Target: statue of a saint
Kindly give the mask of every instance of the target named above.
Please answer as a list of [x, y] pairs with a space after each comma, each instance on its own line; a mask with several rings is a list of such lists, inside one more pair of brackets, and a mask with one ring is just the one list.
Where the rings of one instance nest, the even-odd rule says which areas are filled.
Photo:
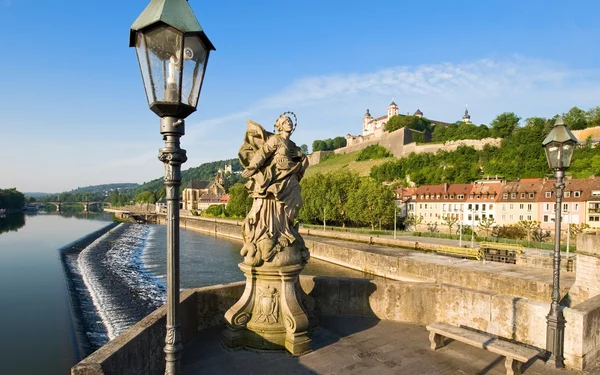
[[287, 254], [278, 265], [295, 261], [300, 255], [303, 262], [307, 262], [309, 255], [302, 238], [298, 233], [297, 223], [293, 223], [302, 204], [299, 182], [308, 166], [307, 158], [290, 138], [296, 126], [288, 115], [289, 112], [280, 116], [275, 123], [276, 134], [269, 133], [258, 124], [249, 120], [244, 143], [239, 152], [240, 161], [245, 168], [242, 176], [250, 179], [246, 186], [253, 200], [253, 205], [243, 224], [244, 246], [241, 253], [245, 258], [245, 263], [256, 266], [273, 260], [276, 254], [291, 246], [296, 254]]
[[300, 355], [312, 350], [309, 332], [316, 323], [313, 313], [314, 300], [303, 291], [298, 278], [309, 257], [308, 249], [298, 231], [298, 225], [295, 220], [302, 203], [299, 183], [308, 165], [308, 159], [289, 138], [296, 126], [288, 114], [296, 118], [292, 112], [285, 112], [275, 123], [276, 134], [265, 131], [259, 124], [249, 120], [244, 142], [239, 152], [240, 162], [245, 169], [242, 176], [250, 179], [245, 186], [253, 199], [252, 208], [245, 219], [242, 228], [244, 243], [241, 254], [245, 259], [239, 266], [246, 276], [245, 290], [242, 296], [225, 314], [227, 327], [223, 334], [223, 343], [228, 347], [251, 347], [261, 349], [286, 350], [294, 355]]

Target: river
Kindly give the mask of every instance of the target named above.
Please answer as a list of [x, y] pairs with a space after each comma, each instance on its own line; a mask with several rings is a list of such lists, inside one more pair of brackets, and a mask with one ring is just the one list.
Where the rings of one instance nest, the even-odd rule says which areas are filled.
[[[123, 312], [123, 305], [132, 304], [132, 300], [125, 301], [121, 298], [104, 298], [116, 284], [106, 283], [106, 278], [91, 271], [98, 269], [73, 256], [70, 262], [74, 270], [82, 269], [89, 280], [88, 284], [72, 282], [72, 277], [66, 281], [59, 249], [109, 224], [113, 216], [102, 214], [82, 214], [70, 217], [54, 214], [12, 215], [0, 220], [0, 333], [0, 374], [67, 374], [87, 349], [78, 344], [76, 330], [81, 335], [82, 327], [74, 327], [73, 314], [93, 323], [83, 328], [94, 349], [108, 340], [108, 329], [117, 335], [141, 318], [147, 312], [164, 302], [166, 227], [156, 225], [132, 225], [126, 227], [124, 235], [113, 244], [107, 258], [111, 273], [123, 279], [129, 293], [133, 290], [144, 299], [145, 309], [134, 308], [138, 315], [127, 316]], [[197, 287], [243, 280], [243, 275], [237, 266], [241, 259], [239, 253], [240, 241], [181, 230], [181, 288]], [[311, 259], [303, 274], [354, 277], [362, 277], [363, 273]], [[81, 299], [75, 310], [70, 304], [67, 289], [83, 295], [89, 294], [90, 283], [94, 287], [94, 298]]]

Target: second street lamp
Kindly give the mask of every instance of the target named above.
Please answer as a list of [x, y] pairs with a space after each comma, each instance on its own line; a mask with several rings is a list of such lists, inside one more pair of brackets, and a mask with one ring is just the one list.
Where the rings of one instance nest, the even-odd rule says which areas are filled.
[[553, 263], [553, 275], [552, 298], [550, 311], [547, 317], [547, 334], [546, 351], [550, 355], [548, 362], [559, 368], [564, 367], [564, 333], [565, 321], [563, 313], [560, 307], [560, 263], [561, 259], [560, 249], [561, 227], [561, 206], [564, 187], [563, 179], [565, 175], [565, 170], [569, 168], [574, 149], [578, 142], [576, 138], [565, 125], [563, 119], [559, 116], [556, 120], [554, 126], [542, 143], [545, 150], [549, 167], [553, 170], [556, 181], [554, 185], [555, 189], [556, 204], [555, 209], [555, 243]]
[[150, 109], [160, 117], [160, 131], [165, 141], [165, 147], [159, 150], [159, 160], [163, 162], [165, 167], [164, 185], [166, 189], [167, 211], [167, 316], [165, 345], [166, 361], [165, 374], [176, 375], [180, 373], [181, 335], [178, 316], [180, 287], [179, 276], [179, 209], [181, 177], [181, 165], [187, 160], [186, 151], [180, 148], [180, 137], [184, 135], [184, 119], [196, 110], [210, 51], [215, 49], [198, 22], [186, 0], [152, 0], [133, 24], [130, 31], [130, 48], [135, 46], [147, 98]]

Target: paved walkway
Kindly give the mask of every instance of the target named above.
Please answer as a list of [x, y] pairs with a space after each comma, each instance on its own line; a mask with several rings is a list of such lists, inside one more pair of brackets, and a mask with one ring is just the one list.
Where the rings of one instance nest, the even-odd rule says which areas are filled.
[[[283, 374], [329, 374], [333, 375], [350, 374], [380, 375], [395, 374], [442, 375], [456, 374], [471, 375], [505, 375], [504, 357], [459, 342], [453, 341], [443, 348], [433, 351], [429, 347], [428, 333], [424, 327], [419, 325], [362, 318], [323, 317], [313, 337], [313, 352], [300, 357], [293, 357], [281, 352], [258, 352], [246, 350], [228, 351], [220, 345], [220, 336], [222, 328], [200, 332], [192, 343], [185, 347], [182, 362], [182, 375], [201, 374]], [[562, 375], [583, 374], [578, 372], [552, 369], [539, 359], [522, 367], [524, 375]], [[585, 372], [585, 374], [598, 374], [598, 372]]]

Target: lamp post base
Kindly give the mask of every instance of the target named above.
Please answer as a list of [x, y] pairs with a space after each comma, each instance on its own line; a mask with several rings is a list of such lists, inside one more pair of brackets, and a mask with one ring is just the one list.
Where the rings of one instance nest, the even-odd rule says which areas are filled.
[[565, 320], [561, 313], [554, 314], [549, 314], [547, 317], [547, 337], [546, 350], [548, 358], [546, 363], [557, 368], [565, 368], [563, 355], [564, 351], [563, 345], [564, 341], [564, 334]]
[[246, 276], [246, 288], [241, 298], [225, 315], [227, 327], [222, 336], [223, 344], [229, 348], [245, 347], [266, 350], [285, 350], [295, 356], [305, 354], [311, 351], [311, 339], [309, 335], [310, 330], [316, 323], [314, 319], [308, 318], [314, 307], [314, 300], [303, 292], [299, 283], [299, 275], [304, 265], [296, 265], [277, 267], [255, 267], [242, 263], [239, 266]]

